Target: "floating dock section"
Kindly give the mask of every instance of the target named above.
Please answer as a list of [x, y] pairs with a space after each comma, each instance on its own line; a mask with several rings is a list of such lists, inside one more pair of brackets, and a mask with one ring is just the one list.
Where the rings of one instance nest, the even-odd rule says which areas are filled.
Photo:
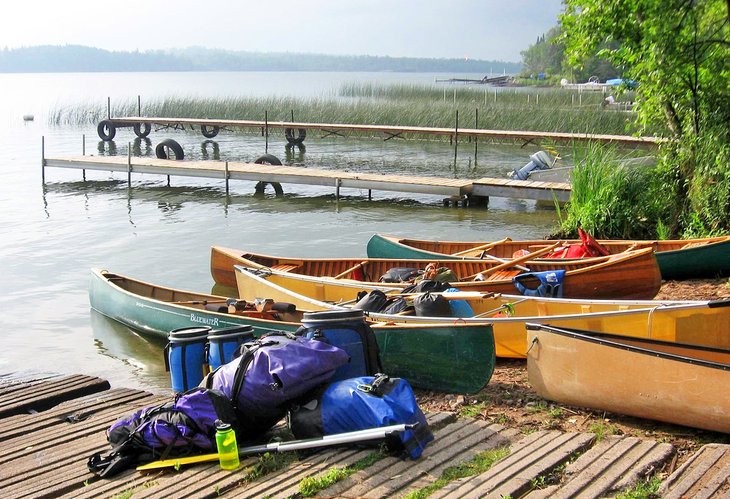
[[490, 196], [551, 201], [567, 202], [570, 196], [570, 185], [566, 183], [492, 178], [470, 179], [460, 179], [420, 176], [346, 172], [333, 170], [226, 161], [182, 161], [135, 157], [101, 156], [82, 156], [67, 158], [43, 158], [43, 168], [50, 167], [119, 172], [127, 172], [129, 184], [133, 173], [212, 178], [224, 181], [228, 193], [230, 180], [242, 180], [258, 182], [256, 189], [261, 192], [270, 183], [279, 195], [283, 192], [280, 184], [296, 184], [334, 187], [339, 198], [341, 188], [361, 189], [437, 195], [445, 196], [444, 203], [484, 205]]

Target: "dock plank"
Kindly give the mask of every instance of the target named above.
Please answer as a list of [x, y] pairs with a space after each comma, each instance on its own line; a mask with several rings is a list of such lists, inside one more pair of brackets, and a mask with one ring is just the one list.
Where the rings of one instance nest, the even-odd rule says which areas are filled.
[[7, 389], [0, 393], [0, 417], [5, 417], [32, 411], [43, 411], [64, 401], [85, 395], [110, 389], [109, 382], [96, 377], [80, 375], [72, 375], [35, 381], [21, 382], [15, 387], [6, 387]]
[[678, 499], [689, 497], [699, 499], [715, 497], [730, 497], [730, 445], [711, 443], [703, 446], [688, 460], [668, 477], [662, 484], [659, 491], [660, 496], [669, 499]]

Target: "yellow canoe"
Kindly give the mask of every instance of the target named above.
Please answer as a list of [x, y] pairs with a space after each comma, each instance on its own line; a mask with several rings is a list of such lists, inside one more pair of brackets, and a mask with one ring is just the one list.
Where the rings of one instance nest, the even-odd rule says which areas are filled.
[[[530, 345], [527, 358], [528, 379], [534, 390], [544, 398], [564, 404], [595, 409], [709, 430], [730, 433], [730, 398], [723, 391], [730, 382], [730, 350], [705, 347], [603, 334], [597, 332], [536, 325], [529, 325], [527, 332]], [[729, 330], [725, 328], [723, 332], [727, 337]]]
[[[527, 350], [525, 323], [549, 323], [553, 325], [617, 333], [630, 336], [717, 347], [730, 348], [730, 300], [685, 302], [642, 300], [600, 300], [541, 298], [510, 295], [467, 292], [459, 297], [467, 300], [476, 316], [471, 318], [429, 317], [367, 313], [372, 320], [410, 322], [470, 323], [487, 322], [492, 324], [497, 357], [524, 358]], [[379, 289], [378, 285], [343, 279], [319, 278], [268, 269], [251, 269], [235, 266], [239, 293], [248, 296], [265, 296], [281, 301], [293, 303], [300, 308], [322, 310], [343, 308], [354, 302], [358, 292]], [[379, 287], [392, 295], [397, 294], [399, 289]]]

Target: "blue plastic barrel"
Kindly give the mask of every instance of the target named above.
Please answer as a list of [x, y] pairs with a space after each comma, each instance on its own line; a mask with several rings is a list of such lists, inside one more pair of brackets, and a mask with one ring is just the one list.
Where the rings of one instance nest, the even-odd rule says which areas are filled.
[[229, 362], [233, 359], [233, 355], [240, 344], [254, 339], [253, 328], [247, 325], [209, 331], [208, 335], [207, 360], [211, 370], [214, 370], [220, 366]]
[[341, 311], [328, 311], [304, 313], [302, 319], [302, 328], [297, 332], [311, 339], [320, 339], [346, 351], [350, 357], [350, 362], [337, 369], [330, 381], [334, 381], [372, 374], [379, 365], [377, 347], [373, 333], [365, 322], [363, 311], [358, 309]]
[[207, 326], [203, 327], [192, 327], [173, 330], [168, 334], [168, 343], [165, 348], [166, 369], [170, 372], [172, 388], [174, 392], [184, 392], [199, 385], [205, 375], [204, 370], [206, 363], [205, 354], [207, 338], [211, 328]]
[[[449, 304], [453, 317], [463, 318], [470, 317], [474, 317], [474, 312], [471, 306], [468, 301], [464, 300], [449, 300]], [[445, 290], [444, 293], [454, 292], [458, 292], [461, 290], [452, 287]]]

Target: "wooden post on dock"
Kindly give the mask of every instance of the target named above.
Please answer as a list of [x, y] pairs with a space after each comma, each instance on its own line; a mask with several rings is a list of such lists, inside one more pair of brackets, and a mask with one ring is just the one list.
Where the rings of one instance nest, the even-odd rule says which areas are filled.
[[265, 114], [265, 153], [268, 153], [268, 112], [266, 109]]
[[142, 117], [141, 116], [141, 97], [142, 96], [138, 95], [138, 116]]
[[225, 162], [225, 183], [226, 197], [230, 196], [229, 195], [229, 164], [227, 159]]
[[[85, 134], [82, 134], [82, 156], [85, 156]], [[82, 169], [82, 177], [84, 182], [86, 181], [85, 170], [86, 169]]]
[[[474, 162], [475, 168], [477, 163], [478, 145], [478, 137], [474, 135]], [[475, 129], [478, 129], [479, 127], [478, 112], [478, 108], [476, 108], [475, 111]]]
[[42, 159], [41, 163], [42, 169], [42, 184], [46, 183], [45, 182], [45, 143], [44, 136], [42, 136], [41, 145], [41, 151]]
[[110, 103], [110, 97], [108, 97], [107, 100], [107, 118], [109, 119], [111, 118]]
[[[128, 146], [127, 170], [128, 178], [128, 188], [131, 188], [131, 174], [132, 170], [131, 159], [131, 141]], [[168, 178], [169, 180], [169, 175]]]
[[456, 168], [457, 159], [458, 145], [458, 137], [459, 117], [459, 113], [457, 108], [455, 116], [455, 122], [454, 145], [454, 168]]
[[336, 192], [336, 201], [339, 201], [340, 193], [341, 180], [340, 178], [336, 178], [335, 180]]

